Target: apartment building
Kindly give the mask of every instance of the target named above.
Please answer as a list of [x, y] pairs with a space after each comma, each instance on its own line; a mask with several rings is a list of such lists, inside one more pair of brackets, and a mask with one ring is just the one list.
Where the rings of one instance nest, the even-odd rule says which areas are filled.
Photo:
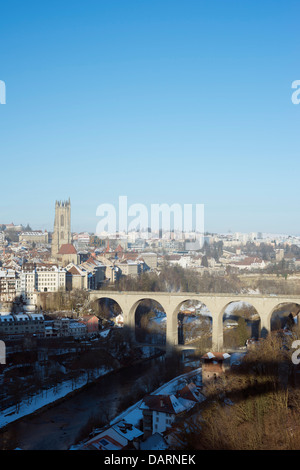
[[0, 302], [12, 302], [15, 300], [16, 296], [16, 283], [17, 275], [15, 271], [10, 269], [5, 269], [7, 270], [1, 270], [0, 273]]
[[73, 338], [77, 338], [84, 337], [87, 333], [87, 327], [84, 323], [68, 318], [58, 318], [53, 321], [52, 326], [52, 333], [48, 327], [47, 332], [47, 336], [67, 337], [72, 336]]
[[66, 270], [56, 265], [43, 265], [27, 264], [22, 270], [16, 284], [17, 295], [21, 295], [26, 302], [31, 303], [36, 303], [36, 292], [55, 292], [61, 290], [66, 290]]
[[173, 395], [146, 395], [140, 407], [143, 413], [143, 423], [144, 437], [148, 437], [152, 434], [156, 432], [162, 433], [174, 423], [176, 416], [182, 414], [185, 410], [185, 406]]
[[46, 230], [45, 232], [41, 231], [32, 231], [30, 232], [22, 232], [19, 236], [19, 242], [21, 242], [34, 243], [38, 245], [41, 244], [48, 244], [49, 236], [48, 238], [48, 233]]
[[44, 316], [39, 313], [22, 313], [18, 314], [8, 314], [0, 315], [0, 338], [11, 338], [19, 336], [30, 335], [34, 335], [40, 337], [44, 337], [45, 333]]

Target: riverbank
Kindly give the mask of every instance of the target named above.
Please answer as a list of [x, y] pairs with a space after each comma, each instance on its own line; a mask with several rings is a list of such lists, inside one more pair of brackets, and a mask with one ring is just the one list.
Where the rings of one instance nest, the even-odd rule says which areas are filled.
[[[145, 388], [145, 393], [149, 393], [161, 385], [151, 386], [151, 381], [158, 382], [157, 378], [169, 370], [169, 363], [166, 369], [166, 359], [164, 355], [156, 358], [144, 360], [137, 364], [108, 373], [82, 389], [70, 394], [67, 398], [63, 398], [54, 404], [49, 405], [38, 411], [12, 422], [0, 431], [0, 450], [12, 450], [18, 448], [25, 450], [68, 450], [73, 444], [78, 442], [88, 434], [82, 435], [82, 430], [87, 427], [91, 419], [95, 418], [100, 422], [108, 423], [139, 400], [134, 398], [138, 395], [137, 391]], [[173, 378], [178, 376], [184, 372], [180, 366], [177, 374], [175, 366], [172, 375], [168, 374], [164, 383]], [[124, 406], [126, 401], [128, 405]]]
[[0, 429], [2, 430], [10, 424], [32, 414], [41, 412], [51, 406], [55, 406], [60, 402], [69, 398], [73, 395], [82, 391], [86, 388], [96, 383], [98, 379], [106, 375], [111, 374], [143, 362], [156, 358], [163, 354], [163, 352], [150, 355], [150, 348], [144, 348], [145, 357], [138, 360], [129, 365], [120, 367], [116, 369], [106, 367], [102, 367], [94, 370], [91, 378], [91, 373], [85, 372], [76, 380], [76, 383], [71, 379], [61, 383], [49, 389], [43, 391], [31, 397], [25, 398], [21, 402], [2, 411], [0, 417]]
[[[194, 383], [198, 386], [202, 386], [202, 367], [198, 367], [188, 372], [182, 374], [174, 378], [162, 385], [151, 393], [154, 395], [160, 395], [158, 394], [169, 395], [174, 394], [180, 389], [185, 386], [188, 379], [193, 379]], [[143, 398], [137, 402], [115, 417], [109, 422], [109, 426], [112, 426], [118, 422], [124, 419], [127, 423], [131, 424], [137, 428], [143, 417], [143, 412], [140, 408], [143, 401]], [[73, 444], [68, 450], [80, 450], [83, 445], [90, 437], [86, 437], [88, 438], [78, 443]], [[98, 429], [98, 433], [100, 433], [102, 429]], [[95, 436], [97, 433], [95, 431]]]

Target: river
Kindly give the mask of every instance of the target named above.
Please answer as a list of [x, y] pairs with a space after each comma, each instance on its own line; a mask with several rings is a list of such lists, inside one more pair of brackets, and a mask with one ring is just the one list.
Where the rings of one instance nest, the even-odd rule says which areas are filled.
[[75, 443], [81, 429], [88, 421], [91, 415], [99, 414], [109, 408], [109, 421], [118, 415], [118, 405], [124, 396], [130, 396], [143, 377], [149, 377], [156, 369], [164, 358], [158, 357], [115, 372], [99, 378], [95, 383], [60, 402], [35, 414], [27, 416], [14, 423], [9, 424], [2, 433], [0, 429], [0, 450], [8, 450], [19, 448], [26, 450], [65, 450]]

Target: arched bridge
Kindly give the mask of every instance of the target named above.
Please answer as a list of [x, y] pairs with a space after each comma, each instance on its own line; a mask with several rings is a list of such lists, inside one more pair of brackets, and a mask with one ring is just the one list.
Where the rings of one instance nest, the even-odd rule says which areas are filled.
[[139, 292], [129, 292], [103, 291], [89, 291], [90, 301], [108, 298], [114, 300], [120, 307], [123, 313], [124, 325], [134, 330], [135, 326], [135, 313], [138, 306], [142, 300], [150, 300], [158, 302], [164, 310], [166, 315], [166, 343], [171, 348], [178, 345], [177, 318], [180, 308], [184, 302], [194, 300], [205, 304], [212, 316], [212, 346], [213, 350], [220, 351], [223, 347], [223, 314], [230, 303], [242, 301], [251, 304], [256, 310], [260, 317], [261, 333], [268, 333], [271, 329], [271, 320], [272, 314], [277, 307], [282, 304], [300, 304], [300, 296], [264, 295], [233, 294], [191, 293]]

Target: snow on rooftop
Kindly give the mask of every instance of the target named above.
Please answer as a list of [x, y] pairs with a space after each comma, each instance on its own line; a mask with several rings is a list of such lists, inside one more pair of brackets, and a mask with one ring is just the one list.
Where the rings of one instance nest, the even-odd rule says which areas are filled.
[[19, 321], [20, 320], [26, 320], [28, 319], [29, 321], [29, 316], [26, 314], [18, 313], [20, 314], [15, 314], [15, 318]]
[[108, 329], [102, 332], [100, 332], [100, 336], [103, 337], [107, 337], [110, 332], [110, 329]]
[[142, 431], [133, 426], [133, 424], [126, 422], [124, 419], [112, 426], [115, 431], [119, 434], [124, 437], [129, 441], [131, 441], [136, 438], [144, 434], [143, 433]]
[[182, 402], [180, 403], [178, 399], [173, 395], [170, 395], [170, 400], [172, 404], [173, 408], [175, 412], [175, 413], [179, 413], [185, 410], [186, 408]]
[[5, 315], [0, 315], [0, 322], [10, 321], [14, 321], [14, 319], [12, 315], [7, 314]]

